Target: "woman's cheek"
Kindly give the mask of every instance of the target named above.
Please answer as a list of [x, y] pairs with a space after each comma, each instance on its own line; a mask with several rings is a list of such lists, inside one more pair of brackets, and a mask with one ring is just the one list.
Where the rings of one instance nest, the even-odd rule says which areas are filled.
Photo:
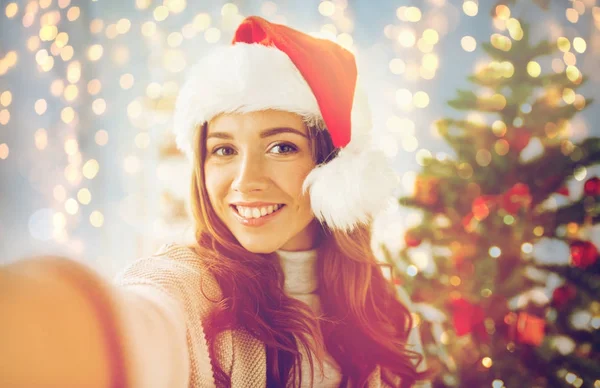
[[217, 199], [219, 192], [223, 191], [223, 176], [213, 169], [209, 168], [205, 170], [205, 179], [206, 189], [209, 195], [209, 199], [213, 202]]
[[284, 188], [287, 193], [295, 197], [301, 196], [302, 185], [308, 173], [305, 168], [300, 168], [296, 165], [291, 165], [284, 170], [278, 172], [274, 175], [277, 180], [280, 187]]

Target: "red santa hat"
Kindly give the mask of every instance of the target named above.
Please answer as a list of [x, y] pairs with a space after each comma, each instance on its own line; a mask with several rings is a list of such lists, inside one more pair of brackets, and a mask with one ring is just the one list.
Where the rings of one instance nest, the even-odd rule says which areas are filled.
[[357, 68], [353, 54], [332, 41], [316, 38], [283, 25], [274, 24], [260, 17], [253, 16], [245, 19], [238, 28], [230, 46], [218, 48], [202, 59], [191, 71], [177, 99], [174, 120], [174, 130], [178, 147], [192, 160], [193, 156], [192, 144], [195, 132], [202, 124], [222, 113], [251, 112], [272, 109], [298, 113], [307, 124], [328, 131], [335, 147], [341, 149], [337, 156], [325, 164], [317, 166], [306, 178], [302, 189], [309, 191], [312, 209], [316, 217], [330, 228], [349, 231], [359, 224], [371, 222], [372, 218], [388, 201], [397, 182], [397, 177], [382, 152], [372, 145], [370, 137], [371, 121], [366, 95], [357, 86]]

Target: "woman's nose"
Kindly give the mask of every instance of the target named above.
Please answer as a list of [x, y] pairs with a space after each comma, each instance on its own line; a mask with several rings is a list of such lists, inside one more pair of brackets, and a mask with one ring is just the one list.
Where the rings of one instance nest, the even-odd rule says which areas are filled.
[[264, 190], [268, 185], [268, 178], [265, 173], [264, 159], [261, 156], [255, 153], [248, 153], [243, 154], [238, 165], [235, 178], [232, 184], [232, 188], [237, 191], [244, 192], [248, 192], [260, 190]]

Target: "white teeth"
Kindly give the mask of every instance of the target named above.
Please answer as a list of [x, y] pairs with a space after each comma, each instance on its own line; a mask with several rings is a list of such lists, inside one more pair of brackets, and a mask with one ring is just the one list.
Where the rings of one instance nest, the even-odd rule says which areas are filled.
[[281, 208], [284, 205], [269, 205], [271, 206], [259, 207], [253, 207], [235, 206], [239, 214], [248, 219], [259, 218], [265, 216], [274, 212]]

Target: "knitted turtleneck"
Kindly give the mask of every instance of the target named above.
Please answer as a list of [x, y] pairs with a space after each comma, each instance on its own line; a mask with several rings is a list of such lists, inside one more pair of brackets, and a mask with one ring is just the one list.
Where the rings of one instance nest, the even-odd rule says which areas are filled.
[[295, 298], [309, 305], [318, 317], [321, 312], [320, 301], [318, 293], [318, 278], [316, 264], [317, 266], [317, 250], [295, 251], [286, 251], [280, 250], [276, 251], [279, 258], [281, 267], [285, 276], [284, 290], [287, 295]]
[[[297, 251], [284, 251], [280, 250], [276, 252], [280, 260], [280, 264], [285, 277], [284, 290], [288, 296], [295, 298], [307, 304], [318, 317], [321, 313], [320, 299], [318, 292], [317, 257], [317, 250]], [[338, 365], [331, 356], [327, 353], [324, 363], [324, 376], [321, 372], [319, 366], [315, 363], [315, 370], [314, 377], [315, 387], [338, 387], [341, 381], [341, 371]], [[310, 366], [303, 352], [302, 373], [303, 387], [310, 382]]]

